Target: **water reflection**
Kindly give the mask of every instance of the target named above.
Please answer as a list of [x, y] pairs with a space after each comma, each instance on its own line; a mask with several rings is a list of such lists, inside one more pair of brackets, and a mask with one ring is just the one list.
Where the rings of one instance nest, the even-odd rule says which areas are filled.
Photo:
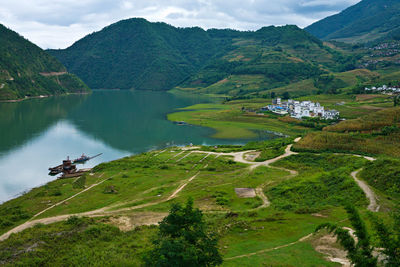
[[[198, 97], [180, 97], [163, 92], [97, 91], [90, 95], [77, 95], [65, 97], [54, 97], [46, 99], [38, 99], [16, 103], [0, 103], [0, 202], [9, 199], [22, 191], [45, 183], [55, 178], [47, 175], [48, 167], [58, 165], [68, 155], [74, 158], [78, 157], [83, 153], [91, 156], [102, 152], [103, 155], [88, 162], [85, 167], [89, 167], [130, 154], [143, 152], [151, 149], [162, 148], [168, 145], [206, 144], [212, 145], [217, 144], [245, 143], [245, 140], [218, 140], [208, 137], [214, 132], [210, 129], [193, 126], [180, 126], [166, 120], [166, 114], [178, 108], [207, 101]], [[266, 139], [273, 136], [263, 133], [259, 138]]]
[[83, 152], [92, 155], [96, 154], [100, 151], [105, 153], [100, 157], [96, 158], [88, 162], [82, 166], [88, 167], [92, 167], [102, 162], [129, 155], [128, 151], [116, 150], [100, 141], [86, 135], [79, 131], [74, 125], [67, 121], [60, 121], [39, 136], [27, 142], [22, 146], [14, 150], [0, 158], [0, 202], [7, 200], [27, 189], [41, 185], [55, 178], [48, 175], [48, 167], [57, 165], [68, 155], [72, 157], [77, 157]]

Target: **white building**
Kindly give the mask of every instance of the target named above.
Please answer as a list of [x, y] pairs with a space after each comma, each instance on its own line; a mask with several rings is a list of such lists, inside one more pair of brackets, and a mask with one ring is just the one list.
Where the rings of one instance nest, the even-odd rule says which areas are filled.
[[338, 119], [340, 115], [340, 113], [338, 111], [334, 110], [328, 110], [324, 112], [324, 114], [323, 118], [326, 119]]
[[318, 117], [324, 119], [338, 119], [340, 115], [338, 111], [334, 110], [327, 110], [317, 102], [317, 103], [310, 101], [295, 101], [290, 99], [286, 102], [282, 103], [280, 98], [273, 100], [273, 105], [268, 105], [268, 110], [281, 115], [288, 114], [288, 112], [292, 118], [300, 119], [306, 117]]

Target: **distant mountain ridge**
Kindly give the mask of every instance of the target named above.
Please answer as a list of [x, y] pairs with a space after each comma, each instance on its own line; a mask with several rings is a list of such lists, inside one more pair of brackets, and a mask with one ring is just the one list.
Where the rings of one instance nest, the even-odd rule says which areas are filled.
[[37, 46], [25, 39], [15, 32], [0, 24], [0, 100], [13, 100], [42, 95], [50, 95], [67, 93], [86, 92], [90, 90], [79, 78], [72, 74], [67, 73], [66, 68], [55, 58], [47, 53]]
[[[142, 19], [134, 18], [115, 23], [78, 41], [68, 48], [61, 50], [48, 50], [51, 54], [58, 58], [71, 72], [76, 74], [92, 88], [97, 89], [106, 88], [115, 89], [168, 90], [179, 85], [190, 86], [197, 83], [208, 85], [235, 73], [264, 75], [267, 82], [273, 82], [280, 77], [274, 69], [286, 71], [283, 77], [287, 82], [320, 74], [320, 65], [334, 66], [332, 51], [323, 46], [322, 42], [313, 36], [296, 26], [270, 27], [264, 27], [257, 31], [239, 31], [227, 29], [221, 30], [216, 29], [204, 30], [198, 27], [190, 28], [177, 28], [164, 23], [152, 23]], [[243, 60], [240, 50], [250, 51]], [[239, 58], [229, 58], [234, 50]], [[278, 49], [280, 44], [283, 47], [288, 46], [289, 51]], [[314, 58], [307, 58], [307, 54], [316, 54]], [[295, 44], [301, 53], [293, 51]], [[299, 74], [295, 78], [294, 70], [298, 70]], [[275, 76], [269, 78], [270, 74]]]
[[400, 1], [396, 0], [363, 0], [357, 4], [348, 8], [340, 13], [326, 18], [315, 23], [305, 28], [305, 30], [317, 37], [324, 40], [335, 40], [352, 43], [359, 42], [371, 42], [380, 39], [400, 39]]
[[91, 34], [78, 41], [68, 48], [63, 50], [48, 50], [51, 54], [55, 56], [72, 72], [78, 75], [92, 88], [132, 89], [153, 90], [164, 90], [169, 89], [195, 72], [209, 60], [229, 47], [224, 41], [212, 38], [209, 33], [200, 28], [176, 28], [164, 23], [151, 23], [143, 19], [130, 19], [117, 22], [99, 31]]

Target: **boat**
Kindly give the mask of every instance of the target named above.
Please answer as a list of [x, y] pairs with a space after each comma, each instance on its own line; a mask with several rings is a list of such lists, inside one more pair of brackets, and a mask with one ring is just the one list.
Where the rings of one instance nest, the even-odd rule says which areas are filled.
[[72, 163], [76, 164], [79, 163], [77, 164], [82, 163], [84, 163], [89, 160], [99, 156], [103, 154], [101, 153], [99, 154], [98, 154], [92, 157], [87, 156], [84, 154], [82, 154], [82, 156], [78, 158], [73, 160]]
[[184, 121], [177, 121], [173, 122], [177, 125], [183, 126], [181, 125], [186, 125], [188, 124]]
[[63, 165], [59, 165], [55, 167], [52, 167], [48, 168], [49, 172], [50, 170], [49, 175], [53, 176], [58, 174], [62, 172], [63, 170]]
[[89, 160], [99, 156], [103, 154], [101, 153], [91, 157], [87, 156], [83, 153], [81, 157], [74, 160], [70, 160], [68, 156], [66, 160], [63, 160], [63, 164], [53, 167], [48, 168], [50, 172], [49, 171], [49, 175], [54, 176], [63, 173], [63, 175], [59, 178], [67, 178], [80, 176], [84, 173], [85, 173], [91, 170], [89, 169], [80, 169], [78, 170], [75, 164], [84, 163]]
[[81, 157], [78, 158], [73, 160], [73, 163], [83, 163], [91, 159], [89, 158], [91, 157], [89, 157], [84, 154], [82, 154]]

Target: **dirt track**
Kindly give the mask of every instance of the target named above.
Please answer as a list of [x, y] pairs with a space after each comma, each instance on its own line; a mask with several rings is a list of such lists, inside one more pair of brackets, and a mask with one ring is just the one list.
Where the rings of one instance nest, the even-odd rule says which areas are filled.
[[[174, 198], [192, 181], [201, 173], [199, 171], [197, 174], [188, 179], [185, 183], [180, 186], [167, 198], [152, 202], [131, 207], [114, 210], [109, 210], [110, 208], [114, 208], [115, 206], [106, 207], [99, 209], [87, 212], [75, 214], [69, 214], [28, 221], [14, 228], [1, 236], [0, 237], [0, 241], [7, 239], [11, 234], [20, 232], [33, 226], [39, 223], [48, 224], [66, 220], [71, 216], [88, 217], [95, 217], [110, 216], [119, 214], [122, 212], [130, 211], [159, 204], [170, 200]], [[209, 154], [200, 161], [202, 161], [210, 155], [225, 156], [233, 156], [235, 161], [251, 165], [250, 166], [250, 171], [260, 166], [266, 166], [290, 172], [289, 178], [295, 176], [299, 173], [294, 170], [290, 170], [269, 165], [279, 160], [297, 153], [291, 151], [292, 145], [288, 145], [284, 154], [275, 158], [262, 162], [255, 162], [244, 160], [244, 154], [255, 151], [248, 151], [232, 153], [222, 153], [198, 151], [192, 151], [198, 153], [202, 153]], [[365, 193], [370, 201], [369, 210], [378, 211], [379, 207], [376, 202], [376, 196], [366, 183], [357, 179], [356, 176], [362, 170], [358, 170], [351, 174], [356, 181]], [[295, 242], [273, 248], [262, 250], [252, 253], [241, 255], [225, 259], [228, 260], [250, 256], [278, 249], [290, 246], [307, 239], [312, 235], [308, 235]], [[270, 206], [270, 202], [263, 192], [263, 185], [256, 188], [256, 193], [263, 200], [262, 208]], [[63, 201], [58, 203], [47, 209], [35, 215], [33, 218], [43, 213], [49, 209], [62, 203], [80, 194], [85, 192], [107, 180], [106, 179], [98, 183]], [[144, 219], [139, 223], [143, 225], [155, 224], [155, 219], [150, 215], [148, 220]], [[298, 142], [301, 138], [297, 138], [294, 142]], [[365, 157], [369, 160], [374, 160], [376, 159]]]
[[[110, 178], [104, 180], [96, 184], [92, 185], [86, 189], [40, 212], [34, 216], [28, 221], [14, 228], [0, 236], [0, 241], [7, 239], [11, 234], [20, 232], [33, 226], [38, 223], [49, 224], [65, 220], [72, 216], [77, 216], [96, 217], [113, 215], [122, 212], [134, 210], [159, 204], [170, 200], [176, 197], [180, 191], [181, 191], [194, 179], [201, 173], [199, 172], [186, 182], [177, 188], [168, 198], [131, 207], [114, 210], [108, 210], [112, 207], [106, 207], [91, 211], [82, 213], [61, 215], [47, 218], [32, 220], [34, 218], [42, 214], [50, 209], [63, 203], [79, 195], [104, 182]], [[289, 145], [286, 149], [284, 154], [276, 158], [262, 162], [253, 162], [245, 160], [243, 156], [250, 151], [248, 151], [233, 153], [221, 153], [198, 151], [192, 151], [195, 152], [208, 154], [198, 162], [201, 162], [210, 155], [215, 155], [219, 156], [224, 155], [228, 155], [233, 156], [235, 161], [251, 165], [250, 168], [252, 170], [259, 166], [266, 166], [281, 159], [296, 153], [290, 151], [292, 145]], [[256, 193], [263, 201], [262, 207], [268, 207], [270, 204], [268, 198], [264, 195], [262, 186], [256, 188]], [[175, 158], [179, 155], [181, 155], [185, 150], [172, 157]], [[297, 173], [296, 171], [284, 170], [291, 172], [292, 175]], [[301, 139], [297, 138], [295, 142], [299, 141]]]
[[377, 197], [373, 191], [365, 182], [358, 179], [357, 176], [360, 171], [362, 171], [362, 169], [359, 169], [359, 170], [352, 172], [351, 175], [359, 186], [363, 191], [369, 200], [368, 210], [372, 211], [373, 212], [378, 212], [380, 207], [377, 203]]

